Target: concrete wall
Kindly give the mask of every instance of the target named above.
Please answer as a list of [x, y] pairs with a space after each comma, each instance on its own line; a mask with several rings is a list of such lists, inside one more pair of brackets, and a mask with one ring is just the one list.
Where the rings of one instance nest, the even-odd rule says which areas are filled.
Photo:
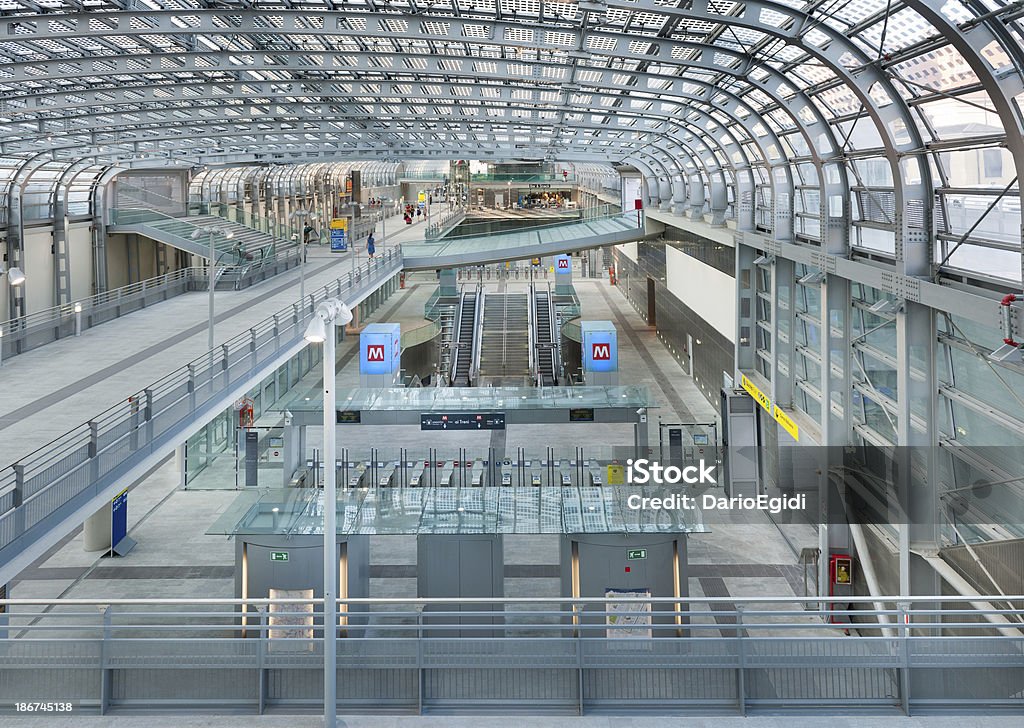
[[618, 288], [646, 321], [649, 313], [649, 285], [653, 280], [655, 324], [658, 335], [682, 368], [694, 378], [694, 383], [709, 402], [717, 408], [724, 373], [731, 376], [734, 369], [735, 281], [729, 273], [734, 267], [733, 248], [689, 232], [666, 230], [665, 236], [679, 238], [651, 243], [638, 243], [629, 248], [617, 245], [614, 250]]
[[666, 247], [666, 286], [671, 293], [731, 342], [735, 342], [736, 299], [734, 278], [675, 248]]

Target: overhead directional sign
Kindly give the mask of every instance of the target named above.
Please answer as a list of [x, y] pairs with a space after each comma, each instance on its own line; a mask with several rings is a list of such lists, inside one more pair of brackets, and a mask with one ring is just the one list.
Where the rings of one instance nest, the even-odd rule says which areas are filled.
[[457, 413], [439, 414], [431, 413], [429, 414], [421, 414], [421, 430], [505, 430], [505, 413]]

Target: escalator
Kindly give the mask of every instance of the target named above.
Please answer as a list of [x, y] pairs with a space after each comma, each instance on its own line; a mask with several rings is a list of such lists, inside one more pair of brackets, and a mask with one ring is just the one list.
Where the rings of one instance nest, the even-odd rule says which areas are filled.
[[454, 347], [453, 366], [451, 381], [453, 386], [471, 386], [474, 375], [473, 367], [476, 333], [478, 326], [478, 310], [481, 296], [480, 289], [470, 292], [463, 292], [459, 308], [459, 317]]
[[535, 307], [534, 321], [536, 327], [534, 340], [537, 348], [537, 381], [540, 386], [555, 386], [557, 382], [556, 352], [552, 324], [551, 296], [549, 290], [534, 289], [533, 296]]

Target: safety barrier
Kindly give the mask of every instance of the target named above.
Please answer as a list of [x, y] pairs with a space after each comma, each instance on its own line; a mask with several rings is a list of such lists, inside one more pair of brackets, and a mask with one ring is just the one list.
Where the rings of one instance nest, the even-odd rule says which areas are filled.
[[80, 332], [155, 303], [206, 285], [206, 272], [203, 268], [191, 267], [181, 269], [65, 304], [45, 309], [0, 323], [0, 358], [5, 359], [15, 354], [24, 352]]
[[265, 370], [302, 347], [305, 326], [319, 302], [333, 295], [354, 304], [400, 270], [402, 257], [390, 249], [331, 284], [320, 289], [164, 377], [50, 443], [0, 470], [0, 584], [19, 570], [11, 561], [58, 526], [77, 525], [86, 513], [79, 512], [93, 504], [97, 509], [108, 491], [118, 482], [129, 481], [145, 461], [157, 462], [185, 439], [187, 428], [230, 405], [235, 391], [243, 391]]
[[[915, 597], [918, 607], [886, 596], [890, 610], [872, 610], [869, 598], [845, 597], [857, 610], [806, 611], [804, 599], [787, 597], [654, 599], [630, 596], [606, 599], [511, 598], [501, 599], [350, 599], [338, 605], [337, 674], [339, 711], [420, 712], [431, 710], [524, 713], [658, 710], [664, 714], [830, 711], [859, 714], [881, 711], [1024, 712], [1024, 637], [1003, 636], [978, 624], [964, 597]], [[100, 713], [110, 710], [304, 712], [322, 707], [323, 637], [322, 600], [69, 600], [0, 600], [11, 612], [6, 636], [0, 639], [0, 712], [12, 711], [18, 701], [46, 700], [70, 703], [74, 711]], [[883, 618], [891, 620], [894, 637], [876, 636]], [[836, 615], [856, 616], [856, 625], [828, 623]], [[1019, 623], [1024, 612], [991, 611]], [[863, 630], [866, 636], [846, 636], [844, 626]], [[927, 602], [948, 604], [947, 608], [927, 608]]]

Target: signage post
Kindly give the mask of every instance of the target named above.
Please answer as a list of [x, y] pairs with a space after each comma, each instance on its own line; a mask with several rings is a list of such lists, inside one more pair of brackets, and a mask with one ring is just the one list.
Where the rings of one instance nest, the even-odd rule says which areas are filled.
[[331, 252], [346, 252], [348, 249], [348, 235], [347, 230], [348, 226], [348, 222], [347, 218], [333, 218], [330, 223], [330, 248]]
[[389, 387], [397, 386], [400, 378], [401, 364], [401, 352], [400, 323], [378, 323], [365, 326], [360, 334], [359, 348], [360, 374], [360, 386], [366, 388]]
[[617, 345], [617, 333], [613, 323], [609, 321], [581, 321], [583, 370], [585, 381], [588, 386], [614, 386], [618, 384]]
[[128, 489], [125, 489], [111, 500], [111, 556], [124, 556], [134, 548], [136, 542], [127, 535]]

